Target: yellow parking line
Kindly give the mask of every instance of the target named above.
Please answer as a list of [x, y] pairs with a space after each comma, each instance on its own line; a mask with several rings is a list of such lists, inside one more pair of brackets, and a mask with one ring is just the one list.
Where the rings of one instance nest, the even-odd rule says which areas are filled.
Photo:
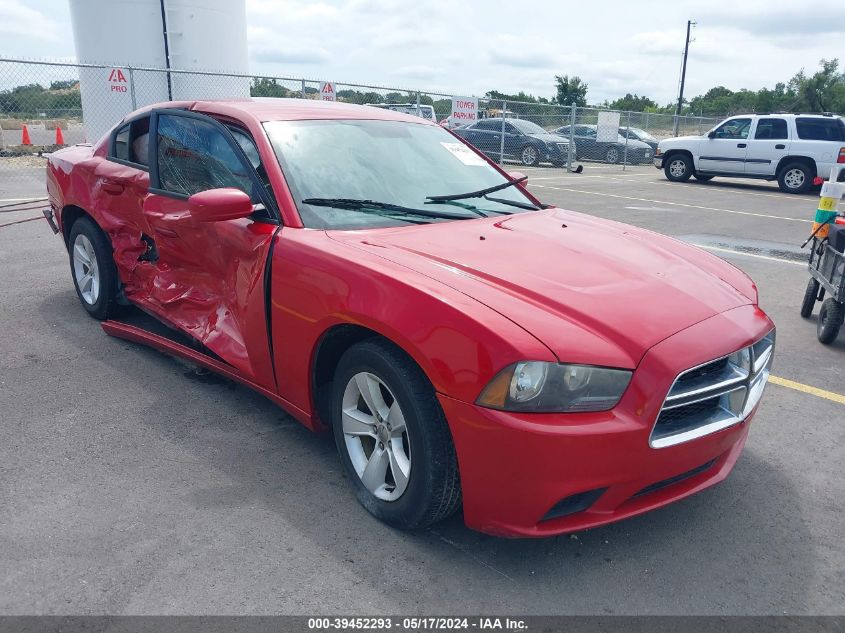
[[785, 387], [835, 402], [841, 404], [845, 404], [845, 395], [840, 394], [815, 387], [780, 377], [772, 375], [769, 378], [769, 382]]

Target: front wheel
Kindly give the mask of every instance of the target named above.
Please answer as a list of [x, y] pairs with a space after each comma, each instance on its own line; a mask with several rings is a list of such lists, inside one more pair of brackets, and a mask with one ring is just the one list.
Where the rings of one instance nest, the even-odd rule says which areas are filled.
[[670, 181], [677, 182], [687, 181], [692, 176], [693, 170], [692, 160], [686, 154], [676, 154], [671, 156], [665, 161], [664, 172], [666, 176]]
[[780, 190], [787, 193], [802, 193], [806, 191], [811, 187], [814, 174], [808, 165], [802, 162], [794, 162], [786, 165], [778, 172], [778, 182]]
[[620, 152], [618, 148], [612, 145], [606, 152], [605, 161], [610, 164], [617, 164], [620, 160]]
[[820, 342], [824, 344], [830, 344], [835, 340], [838, 335], [843, 322], [845, 315], [842, 304], [832, 298], [828, 298], [822, 305], [819, 316], [817, 326], [817, 337]]
[[523, 165], [528, 166], [536, 166], [539, 162], [539, 153], [537, 149], [530, 145], [525, 145], [520, 152], [520, 158]]
[[431, 384], [416, 364], [403, 352], [389, 343], [375, 340], [356, 344], [343, 355], [335, 372], [332, 397], [332, 423], [335, 442], [359, 501], [371, 514], [388, 524], [401, 529], [410, 529], [427, 526], [452, 514], [459, 505], [461, 497], [457, 460], [449, 429]]
[[82, 217], [72, 224], [68, 240], [71, 272], [78, 298], [85, 309], [94, 318], [104, 320], [113, 315], [120, 307], [117, 302], [118, 286], [118, 277], [110, 242], [96, 223], [88, 217]]

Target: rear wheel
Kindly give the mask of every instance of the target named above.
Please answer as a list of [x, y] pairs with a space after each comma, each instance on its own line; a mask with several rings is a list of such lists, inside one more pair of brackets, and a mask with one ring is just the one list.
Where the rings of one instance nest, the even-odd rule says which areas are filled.
[[333, 429], [336, 445], [360, 503], [374, 516], [394, 527], [408, 529], [426, 526], [447, 517], [457, 509], [461, 499], [457, 460], [449, 429], [430, 382], [416, 364], [395, 346], [383, 341], [365, 341], [350, 348], [338, 363], [333, 384], [332, 405]]
[[780, 190], [789, 193], [802, 193], [808, 190], [811, 186], [814, 175], [813, 171], [806, 163], [800, 162], [792, 162], [782, 167], [778, 174], [778, 182]]
[[829, 298], [822, 304], [817, 325], [817, 337], [820, 342], [824, 344], [829, 344], [833, 342], [838, 335], [843, 322], [845, 315], [842, 304], [832, 298]]
[[687, 181], [692, 176], [693, 168], [691, 159], [686, 154], [674, 154], [665, 160], [664, 172], [667, 178], [671, 181], [678, 182]]
[[818, 297], [819, 283], [816, 279], [810, 278], [807, 285], [801, 307], [800, 314], [803, 318], [807, 318], [811, 315]]
[[78, 298], [88, 313], [96, 319], [106, 320], [121, 308], [117, 303], [118, 285], [118, 278], [111, 245], [108, 239], [96, 223], [88, 217], [81, 217], [72, 225], [68, 239], [71, 272]]
[[713, 179], [714, 176], [711, 175], [697, 174], [698, 173], [694, 174], [695, 179], [701, 182], [707, 182]]

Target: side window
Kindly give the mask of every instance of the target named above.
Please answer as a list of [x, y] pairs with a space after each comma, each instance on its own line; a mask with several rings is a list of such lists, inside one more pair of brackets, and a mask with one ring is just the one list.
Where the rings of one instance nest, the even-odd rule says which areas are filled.
[[517, 135], [521, 133], [516, 127], [511, 124], [507, 123], [505, 125], [505, 132], [511, 134], [515, 134]]
[[748, 135], [751, 122], [751, 118], [744, 118], [740, 119], [734, 119], [727, 121], [716, 129], [714, 138], [719, 139], [746, 139]]
[[798, 137], [805, 140], [815, 140], [845, 142], [845, 123], [838, 119], [832, 118], [796, 118], [796, 124]]
[[115, 135], [113, 156], [119, 159], [129, 161], [129, 149], [130, 123], [120, 128]]
[[[491, 119], [485, 119], [487, 120], [480, 121], [477, 125], [477, 129], [482, 130], [494, 130], [498, 122]], [[501, 124], [499, 121], [498, 125], [500, 126]]]
[[759, 119], [755, 134], [755, 139], [761, 139], [780, 140], [788, 138], [787, 124], [785, 120], [777, 118], [769, 118], [765, 119]]
[[234, 187], [252, 195], [253, 201], [256, 201], [249, 172], [252, 167], [243, 163], [230, 144], [229, 140], [212, 124], [195, 118], [175, 115], [160, 114], [158, 118], [157, 145], [158, 186], [165, 191], [188, 196], [205, 190], [228, 187]]
[[149, 164], [148, 148], [149, 144], [149, 128], [150, 116], [145, 116], [126, 124], [115, 133], [112, 157], [121, 160], [145, 166]]

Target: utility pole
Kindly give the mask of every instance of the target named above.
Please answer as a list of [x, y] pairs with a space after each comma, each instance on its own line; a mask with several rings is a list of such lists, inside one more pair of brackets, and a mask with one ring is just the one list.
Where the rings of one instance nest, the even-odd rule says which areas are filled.
[[691, 27], [697, 24], [689, 19], [687, 24], [685, 45], [680, 84], [679, 96], [676, 111], [674, 125], [674, 135], [677, 136], [679, 129], [679, 118], [681, 114], [683, 99], [685, 79], [686, 70], [690, 39], [690, 35]]

